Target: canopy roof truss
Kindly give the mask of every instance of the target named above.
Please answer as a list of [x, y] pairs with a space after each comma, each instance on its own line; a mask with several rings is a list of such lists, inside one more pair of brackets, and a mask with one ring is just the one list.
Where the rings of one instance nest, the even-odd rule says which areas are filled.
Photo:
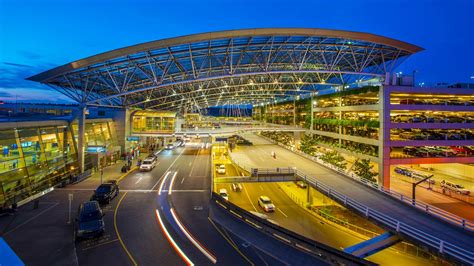
[[363, 33], [309, 29], [258, 29], [199, 34], [158, 41], [124, 48], [77, 61], [37, 75], [28, 79], [42, 82], [78, 102], [86, 105], [115, 106], [147, 109], [180, 110], [186, 105], [198, 108], [226, 104], [256, 104], [289, 99], [297, 95], [314, 92], [326, 86], [344, 85], [376, 77], [383, 79], [386, 73], [392, 72], [403, 59], [422, 48], [387, 38]]

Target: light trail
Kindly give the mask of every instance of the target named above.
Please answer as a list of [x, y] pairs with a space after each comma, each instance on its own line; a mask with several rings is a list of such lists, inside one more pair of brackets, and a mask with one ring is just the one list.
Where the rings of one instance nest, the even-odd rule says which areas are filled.
[[208, 251], [199, 241], [194, 238], [191, 234], [184, 226], [178, 218], [173, 208], [171, 208], [171, 213], [175, 221], [180, 228], [186, 236], [193, 244], [193, 245], [201, 251], [212, 263], [216, 264], [217, 260], [215, 256]]

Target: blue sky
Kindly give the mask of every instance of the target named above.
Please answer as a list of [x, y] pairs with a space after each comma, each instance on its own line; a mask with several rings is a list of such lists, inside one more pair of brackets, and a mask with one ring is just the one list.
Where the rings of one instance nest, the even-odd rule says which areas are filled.
[[0, 99], [10, 101], [65, 102], [67, 98], [41, 85], [24, 80], [27, 76], [85, 57], [117, 48], [158, 39], [202, 32], [231, 29], [265, 27], [309, 27], [348, 30], [373, 33], [413, 43], [427, 49], [406, 60], [398, 70], [407, 73], [417, 69], [417, 81], [426, 83], [447, 82], [474, 82], [474, 28], [474, 0], [393, 0], [301, 1], [297, 0], [253, 1], [212, 1], [198, 0], [194, 1], [90, 0], [0, 0]]

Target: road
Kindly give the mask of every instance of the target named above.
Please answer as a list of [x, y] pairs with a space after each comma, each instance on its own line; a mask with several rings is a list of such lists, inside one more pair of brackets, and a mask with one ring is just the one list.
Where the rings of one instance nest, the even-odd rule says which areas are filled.
[[[341, 250], [364, 240], [352, 234], [346, 232], [337, 227], [327, 223], [323, 220], [317, 218], [294, 203], [281, 189], [278, 183], [242, 183], [243, 187], [243, 191], [239, 192], [232, 191], [231, 184], [216, 184], [216, 191], [224, 187], [229, 193], [229, 200], [240, 207], [249, 211], [258, 212], [265, 215], [275, 223], [301, 235]], [[392, 249], [388, 249], [367, 258], [369, 260], [376, 263], [386, 265], [422, 265], [433, 264], [433, 262], [412, 256], [412, 255], [400, 253]], [[276, 211], [272, 213], [266, 213], [258, 205], [257, 200], [260, 195], [265, 195], [271, 198], [276, 207]], [[233, 166], [228, 166], [226, 169], [228, 177], [239, 175]]]
[[[447, 242], [454, 243], [465, 250], [474, 251], [474, 234], [469, 233], [455, 226], [448, 224], [429, 215], [421, 212], [407, 205], [401, 203], [395, 199], [390, 198], [357, 182], [336, 173], [326, 168], [276, 145], [274, 145], [253, 134], [246, 134], [243, 136], [256, 145], [250, 146], [240, 147], [232, 152], [231, 155], [238, 163], [250, 168], [253, 167], [267, 168], [286, 167], [295, 167], [316, 178], [323, 183], [361, 203], [373, 209], [391, 216], [411, 226], [419, 229]], [[276, 152], [276, 159], [271, 157], [271, 151]]]
[[[212, 265], [214, 258], [217, 265], [282, 264], [269, 256], [258, 254], [252, 246], [243, 248], [242, 240], [217, 224], [208, 219], [208, 210], [211, 182], [210, 177], [210, 151], [205, 145], [198, 144], [161, 152], [158, 157], [159, 164], [150, 172], [133, 172], [122, 179], [119, 184], [121, 190], [119, 194], [110, 204], [103, 206], [106, 233], [98, 239], [74, 241], [73, 226], [68, 222], [68, 195], [73, 194], [72, 209], [72, 220], [76, 217], [79, 204], [89, 199], [96, 184], [86, 182], [57, 189], [41, 198], [38, 210], [33, 208], [33, 203], [25, 205], [14, 215], [0, 218], [0, 234], [27, 265], [154, 265], [159, 262], [168, 265], [186, 265], [186, 258], [198, 265]], [[186, 233], [203, 249], [209, 252], [211, 259], [196, 246]], [[159, 195], [160, 188], [164, 191]], [[169, 196], [170, 185], [172, 192]]]

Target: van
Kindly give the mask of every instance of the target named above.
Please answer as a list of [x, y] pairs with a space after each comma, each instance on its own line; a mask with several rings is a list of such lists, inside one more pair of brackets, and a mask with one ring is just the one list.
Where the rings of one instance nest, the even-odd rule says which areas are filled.
[[219, 191], [219, 195], [226, 200], [228, 200], [228, 194], [226, 189], [220, 189]]
[[157, 162], [157, 161], [156, 157], [146, 157], [148, 158], [144, 159], [140, 166], [140, 171], [150, 171], [156, 166]]

